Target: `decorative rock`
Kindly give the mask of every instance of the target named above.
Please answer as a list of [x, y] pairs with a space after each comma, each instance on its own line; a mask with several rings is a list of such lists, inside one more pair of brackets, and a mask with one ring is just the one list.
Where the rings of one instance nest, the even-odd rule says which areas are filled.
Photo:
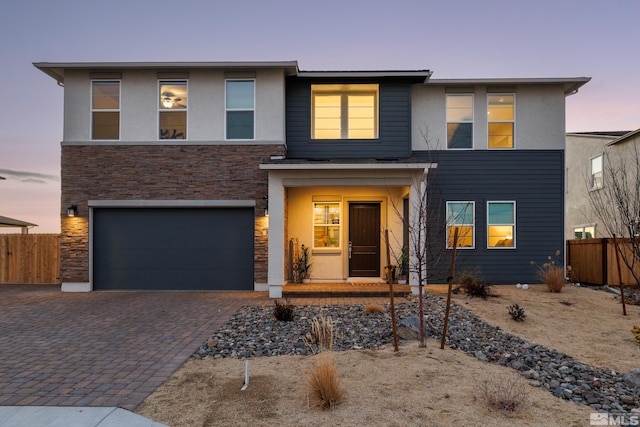
[[640, 387], [640, 368], [635, 368], [624, 375], [624, 381], [629, 387], [633, 387], [635, 388]]
[[[419, 316], [411, 316], [402, 319], [398, 322], [397, 333], [400, 338], [407, 340], [419, 340], [419, 332], [420, 328], [419, 323]], [[424, 322], [424, 328], [423, 330], [425, 339], [429, 336], [428, 326], [426, 322]]]

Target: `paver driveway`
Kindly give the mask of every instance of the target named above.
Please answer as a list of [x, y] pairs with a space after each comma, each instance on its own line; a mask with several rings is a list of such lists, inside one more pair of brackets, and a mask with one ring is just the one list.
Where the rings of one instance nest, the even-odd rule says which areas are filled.
[[269, 303], [267, 293], [159, 292], [114, 292], [62, 293], [57, 286], [29, 285], [0, 285], [0, 405], [117, 406], [132, 410], [182, 364], [217, 327], [231, 316], [243, 305]]

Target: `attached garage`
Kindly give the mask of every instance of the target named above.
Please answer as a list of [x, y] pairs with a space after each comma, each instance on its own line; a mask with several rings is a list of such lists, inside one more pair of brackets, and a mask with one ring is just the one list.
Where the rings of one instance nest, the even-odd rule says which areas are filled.
[[131, 207], [94, 207], [92, 217], [92, 278], [94, 290], [207, 290], [218, 291], [235, 290], [252, 291], [254, 286], [254, 209], [245, 207]]

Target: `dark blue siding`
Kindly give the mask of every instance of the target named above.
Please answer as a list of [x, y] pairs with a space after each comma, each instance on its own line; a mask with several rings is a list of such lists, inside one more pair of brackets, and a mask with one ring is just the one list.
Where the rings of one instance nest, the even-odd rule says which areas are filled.
[[286, 109], [286, 124], [287, 158], [319, 158], [323, 159], [332, 158], [395, 158], [406, 157], [410, 155], [411, 140], [411, 82], [405, 81], [388, 81], [354, 80], [350, 79], [347, 83], [379, 83], [379, 138], [374, 140], [311, 140], [311, 84], [318, 83], [338, 83], [342, 81], [334, 81], [291, 78], [287, 80]]
[[[414, 152], [414, 156], [438, 163], [438, 168], [432, 172], [433, 180], [429, 192], [437, 201], [435, 223], [441, 221], [439, 228], [444, 223], [445, 201], [475, 201], [475, 249], [458, 249], [456, 271], [477, 270], [488, 281], [496, 284], [527, 283], [539, 283], [536, 274], [537, 269], [531, 262], [543, 263], [559, 249], [560, 254], [556, 259], [562, 266], [564, 257], [564, 152], [560, 150], [539, 150], [485, 151], [464, 151]], [[487, 249], [487, 228], [486, 207], [488, 201], [516, 201], [516, 249]], [[439, 246], [435, 248], [435, 253], [445, 253], [436, 267], [430, 271], [429, 283], [445, 283], [449, 272], [451, 251], [443, 251], [444, 237], [436, 239]]]

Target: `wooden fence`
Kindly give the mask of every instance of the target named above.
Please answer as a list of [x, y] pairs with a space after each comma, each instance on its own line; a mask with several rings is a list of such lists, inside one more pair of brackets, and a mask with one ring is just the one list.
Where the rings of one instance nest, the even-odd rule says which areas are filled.
[[60, 283], [59, 275], [60, 267], [60, 236], [56, 234], [0, 234], [0, 283], [7, 284], [55, 284]]
[[[599, 238], [597, 239], [585, 239], [567, 240], [566, 250], [567, 266], [571, 266], [570, 277], [575, 282], [596, 285], [616, 285], [620, 283], [620, 276], [623, 284], [636, 284], [636, 281], [631, 271], [625, 264], [620, 256], [620, 274], [619, 276], [615, 245], [612, 238]], [[630, 244], [628, 240], [618, 238], [618, 244], [623, 251], [630, 251]], [[638, 265], [636, 271], [640, 272], [640, 265]]]

